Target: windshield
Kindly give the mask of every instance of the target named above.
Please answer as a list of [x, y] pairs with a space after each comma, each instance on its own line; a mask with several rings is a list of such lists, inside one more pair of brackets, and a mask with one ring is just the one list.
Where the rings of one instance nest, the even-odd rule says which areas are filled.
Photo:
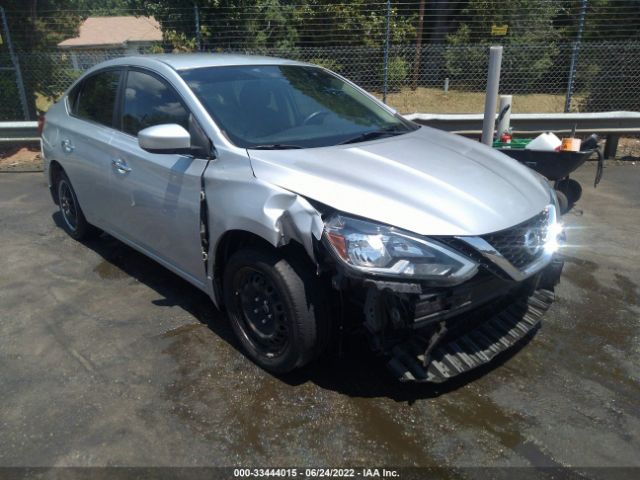
[[402, 118], [387, 111], [366, 95], [353, 86], [323, 69], [310, 66], [265, 65], [261, 66], [237, 66], [198, 68], [179, 72], [230, 141], [237, 146], [245, 148], [309, 148], [356, 142], [405, 133], [417, 128]]

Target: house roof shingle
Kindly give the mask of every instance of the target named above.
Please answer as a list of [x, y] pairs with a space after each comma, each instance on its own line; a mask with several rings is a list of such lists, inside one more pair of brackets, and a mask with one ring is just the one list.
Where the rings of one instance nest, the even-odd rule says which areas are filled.
[[67, 39], [57, 45], [62, 48], [83, 47], [125, 46], [127, 42], [150, 42], [162, 40], [162, 34], [159, 23], [152, 17], [117, 16], [119, 17], [89, 17], [81, 24], [78, 37]]

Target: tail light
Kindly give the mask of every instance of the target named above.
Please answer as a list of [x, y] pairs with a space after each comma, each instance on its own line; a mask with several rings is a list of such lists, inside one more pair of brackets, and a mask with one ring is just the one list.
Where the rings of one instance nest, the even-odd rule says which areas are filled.
[[37, 130], [38, 136], [42, 136], [45, 124], [45, 116], [46, 115], [42, 114], [38, 117], [37, 126]]

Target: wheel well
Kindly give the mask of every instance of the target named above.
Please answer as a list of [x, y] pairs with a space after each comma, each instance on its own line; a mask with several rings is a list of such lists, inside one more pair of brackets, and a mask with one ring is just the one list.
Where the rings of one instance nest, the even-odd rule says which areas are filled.
[[225, 233], [218, 243], [215, 254], [214, 275], [214, 287], [219, 293], [222, 292], [222, 281], [225, 266], [228, 260], [235, 252], [248, 247], [261, 248], [281, 251], [284, 256], [295, 256], [299, 259], [310, 263], [310, 268], [314, 268], [303, 246], [298, 242], [292, 240], [286, 245], [277, 248], [263, 238], [253, 233], [242, 230], [232, 230]]
[[229, 258], [236, 252], [241, 249], [251, 246], [274, 249], [273, 245], [261, 237], [248, 231], [238, 230], [232, 230], [225, 233], [218, 243], [215, 255], [214, 272], [216, 279], [221, 279], [224, 273], [224, 268]]
[[54, 160], [52, 160], [49, 165], [49, 179], [51, 194], [55, 203], [58, 204], [57, 191], [55, 187], [56, 182], [58, 177], [64, 170], [60, 163]]

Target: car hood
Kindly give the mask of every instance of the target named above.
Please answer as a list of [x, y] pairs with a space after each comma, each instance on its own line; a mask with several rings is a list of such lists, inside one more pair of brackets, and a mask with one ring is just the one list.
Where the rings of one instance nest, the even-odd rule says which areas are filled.
[[370, 219], [423, 235], [478, 235], [498, 231], [520, 223], [534, 216], [550, 203], [549, 193], [538, 175], [500, 152], [474, 141], [427, 127], [422, 127], [414, 132], [373, 141], [321, 148], [259, 151], [248, 150], [255, 177], [347, 213]]

